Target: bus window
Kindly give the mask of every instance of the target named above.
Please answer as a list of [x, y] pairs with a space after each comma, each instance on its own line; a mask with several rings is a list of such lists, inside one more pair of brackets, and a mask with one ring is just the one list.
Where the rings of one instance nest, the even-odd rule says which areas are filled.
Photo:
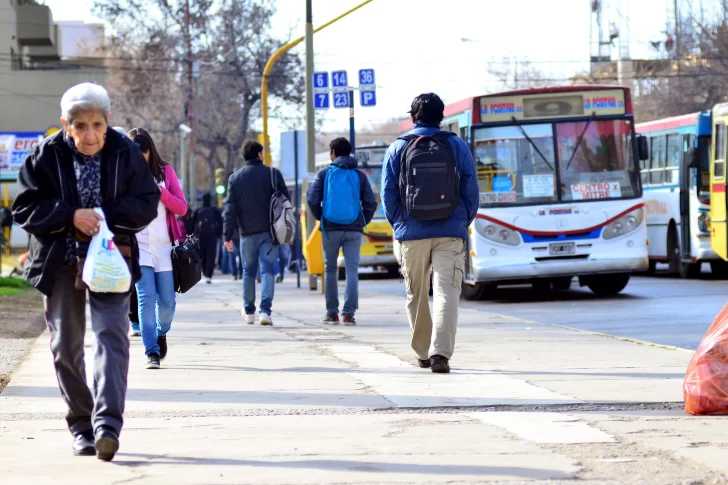
[[[590, 122], [565, 122], [556, 124], [556, 130], [558, 149], [558, 160], [561, 176], [563, 201], [584, 200], [588, 198], [611, 199], [620, 199], [639, 195], [639, 187], [631, 144], [632, 128], [630, 120], [594, 120]], [[608, 188], [597, 193], [589, 193], [585, 196], [584, 189], [592, 184], [602, 184]]]
[[682, 140], [680, 134], [670, 134], [667, 138], [666, 168], [664, 178], [665, 185], [679, 185], [679, 177], [680, 161], [683, 154]]
[[711, 136], [698, 136], [697, 147], [698, 171], [698, 198], [702, 203], [710, 203], [710, 174]]
[[650, 182], [649, 181], [649, 160], [641, 160], [640, 163], [641, 179], [643, 187], [644, 186], [648, 186]]
[[714, 179], [723, 179], [725, 176], [725, 144], [726, 126], [722, 124], [718, 124], [715, 128], [716, 137], [715, 138], [715, 146], [714, 150], [715, 155]]
[[384, 208], [381, 202], [381, 188], [382, 168], [359, 168], [366, 176], [372, 188], [378, 206], [372, 220], [386, 220], [386, 216], [384, 212]]
[[664, 182], [664, 172], [666, 148], [666, 137], [664, 136], [657, 136], [652, 138], [650, 152], [651, 159], [650, 172], [650, 185], [662, 185]]

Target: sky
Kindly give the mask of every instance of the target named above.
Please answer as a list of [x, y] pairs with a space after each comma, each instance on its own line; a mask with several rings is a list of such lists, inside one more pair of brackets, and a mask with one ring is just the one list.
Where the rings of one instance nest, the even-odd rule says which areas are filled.
[[[569, 76], [587, 70], [590, 53], [590, 0], [397, 0], [376, 0], [314, 36], [315, 71], [347, 70], [351, 82], [357, 80], [358, 69], [368, 68], [376, 70], [377, 106], [365, 108], [356, 103], [357, 126], [364, 126], [406, 116], [412, 99], [422, 92], [437, 92], [447, 104], [471, 96], [502, 90], [502, 86], [488, 71], [500, 66], [514, 58], [519, 64], [527, 60], [547, 78], [562, 80], [565, 85]], [[665, 25], [667, 0], [600, 0], [609, 4], [608, 17], [620, 26], [621, 38], [628, 39], [632, 57], [655, 57], [648, 42], [662, 38]], [[273, 27], [278, 36], [287, 37], [292, 30], [294, 38], [304, 33], [305, 0], [275, 0], [278, 8]], [[91, 11], [93, 0], [45, 0], [53, 12], [55, 20], [77, 20], [94, 21]], [[313, 0], [314, 27], [358, 4], [362, 0]], [[326, 131], [348, 130], [348, 109], [331, 109], [324, 114]], [[303, 52], [303, 42], [297, 49]]]

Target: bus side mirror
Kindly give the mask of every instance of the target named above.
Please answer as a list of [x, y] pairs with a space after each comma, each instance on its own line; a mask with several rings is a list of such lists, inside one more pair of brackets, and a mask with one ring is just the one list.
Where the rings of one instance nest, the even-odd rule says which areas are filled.
[[647, 136], [639, 135], [637, 136], [638, 150], [639, 160], [644, 161], [649, 160], [649, 149]]

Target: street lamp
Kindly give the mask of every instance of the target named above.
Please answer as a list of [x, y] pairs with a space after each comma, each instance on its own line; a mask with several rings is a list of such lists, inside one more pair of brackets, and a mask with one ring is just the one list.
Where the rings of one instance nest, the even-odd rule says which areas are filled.
[[479, 40], [466, 37], [461, 37], [460, 40], [463, 43], [475, 43], [487, 46], [493, 47], [507, 51], [511, 56], [514, 62], [514, 75], [513, 79], [515, 88], [518, 88], [519, 83], [518, 76], [518, 56], [509, 48], [502, 46], [498, 46], [484, 43]]
[[191, 173], [195, 170], [189, 170], [188, 137], [193, 132], [192, 128], [185, 124], [179, 124], [180, 140], [180, 166], [182, 178], [182, 189], [187, 198], [190, 207], [194, 208], [195, 204], [194, 195], [190, 189], [193, 185], [192, 184], [196, 177]]

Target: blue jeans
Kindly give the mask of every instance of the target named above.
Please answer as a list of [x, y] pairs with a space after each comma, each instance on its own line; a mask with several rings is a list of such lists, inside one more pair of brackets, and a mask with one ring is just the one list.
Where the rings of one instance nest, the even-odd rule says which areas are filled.
[[233, 273], [233, 253], [228, 251], [224, 247], [222, 251], [221, 266], [221, 272], [224, 274], [229, 274]]
[[343, 249], [346, 276], [345, 299], [342, 314], [353, 316], [358, 308], [358, 272], [362, 234], [358, 232], [344, 231], [327, 231], [323, 239], [323, 247], [325, 270], [325, 278], [324, 282], [327, 313], [331, 315], [338, 314], [339, 307], [338, 288], [338, 272], [337, 261], [340, 249]]
[[256, 276], [260, 265], [262, 282], [261, 293], [260, 312], [270, 315], [275, 286], [274, 265], [277, 252], [270, 233], [269, 232], [242, 237], [240, 244], [244, 267], [243, 272], [243, 299], [245, 314], [254, 314], [256, 310], [255, 301]]
[[282, 244], [277, 247], [277, 256], [275, 262], [275, 266], [274, 271], [276, 275], [281, 277], [281, 281], [285, 275], [285, 271], [289, 263], [290, 257], [290, 246], [286, 244]]
[[155, 272], [153, 267], [141, 266], [142, 278], [136, 283], [142, 338], [146, 356], [154, 353], [159, 354], [160, 350], [156, 340], [160, 336], [166, 336], [171, 327], [176, 305], [173, 271]]

